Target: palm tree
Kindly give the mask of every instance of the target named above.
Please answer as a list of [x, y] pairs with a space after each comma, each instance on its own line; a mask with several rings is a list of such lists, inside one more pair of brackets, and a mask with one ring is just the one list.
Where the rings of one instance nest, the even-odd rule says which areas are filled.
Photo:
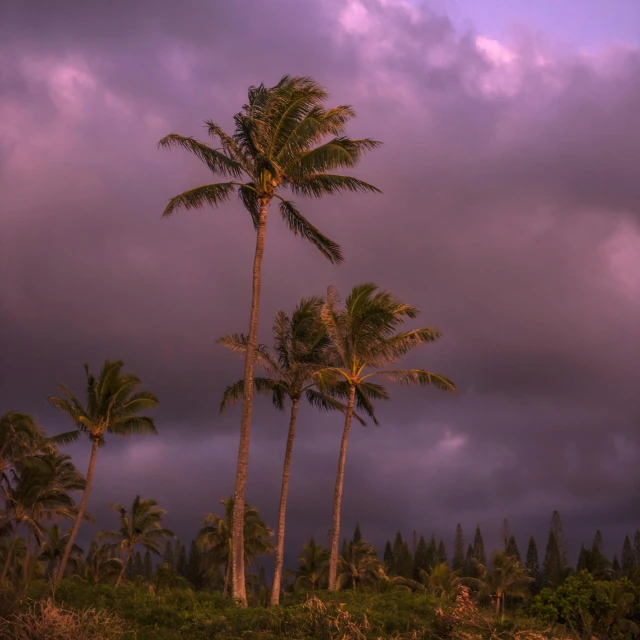
[[492, 557], [491, 570], [479, 564], [482, 576], [477, 582], [489, 590], [491, 594], [495, 599], [496, 614], [500, 613], [500, 606], [504, 616], [505, 596], [517, 596], [524, 597], [529, 594], [529, 587], [535, 580], [529, 576], [527, 571], [517, 559], [502, 551], [495, 551]]
[[455, 384], [442, 375], [431, 373], [423, 369], [379, 369], [393, 364], [415, 347], [435, 341], [442, 335], [437, 329], [426, 327], [396, 333], [396, 329], [408, 318], [415, 318], [419, 313], [417, 309], [396, 299], [391, 293], [377, 288], [375, 284], [365, 283], [354, 287], [347, 299], [344, 310], [338, 308], [339, 300], [337, 292], [333, 287], [329, 287], [326, 300], [320, 313], [330, 342], [326, 356], [331, 364], [318, 374], [318, 383], [331, 394], [337, 389], [348, 397], [334, 496], [332, 536], [330, 553], [329, 588], [334, 591], [337, 587], [337, 574], [339, 547], [340, 519], [345, 463], [348, 440], [355, 404], [365, 410], [369, 415], [373, 415], [372, 399], [388, 399], [388, 393], [383, 386], [370, 382], [374, 376], [404, 385], [418, 384], [423, 386], [430, 385], [442, 390], [455, 391]]
[[[256, 362], [265, 372], [268, 377], [254, 377], [254, 390], [259, 393], [271, 393], [273, 406], [284, 411], [285, 399], [289, 398], [291, 402], [288, 436], [286, 442], [276, 541], [274, 576], [270, 601], [273, 606], [279, 604], [280, 588], [283, 565], [286, 510], [290, 469], [299, 402], [304, 393], [311, 404], [322, 410], [346, 410], [346, 406], [334, 398], [315, 389], [316, 381], [314, 376], [324, 365], [323, 355], [327, 345], [327, 336], [324, 326], [320, 320], [320, 311], [324, 301], [320, 297], [302, 298], [291, 317], [282, 311], [277, 312], [273, 328], [274, 352], [264, 345], [258, 345], [256, 352]], [[217, 341], [237, 353], [246, 354], [248, 340], [246, 336], [236, 334], [222, 337]], [[244, 383], [242, 379], [224, 389], [221, 411], [230, 403], [234, 403], [242, 398]]]
[[[225, 572], [223, 592], [226, 596], [233, 579], [233, 526], [234, 500], [231, 496], [228, 500], [219, 500], [224, 508], [224, 517], [209, 513], [205, 515], [203, 526], [198, 535], [197, 544], [206, 553], [205, 558], [212, 569], [221, 565], [225, 566]], [[274, 549], [270, 538], [274, 533], [264, 522], [255, 508], [245, 503], [244, 507], [243, 554], [243, 566], [249, 566], [258, 557], [269, 553]]]
[[97, 539], [91, 542], [87, 556], [84, 562], [83, 576], [90, 584], [97, 584], [103, 580], [114, 576], [119, 575], [122, 565], [122, 559], [115, 557], [115, 548], [117, 545], [113, 543], [106, 543], [99, 545]]
[[5, 515], [11, 526], [11, 537], [0, 576], [0, 584], [7, 578], [20, 527], [26, 527], [30, 540], [33, 535], [39, 544], [44, 535], [43, 520], [55, 517], [71, 517], [75, 516], [74, 501], [61, 486], [56, 475], [56, 469], [50, 464], [41, 459], [29, 458], [22, 462], [16, 463], [12, 472], [13, 479], [5, 493]]
[[298, 560], [299, 564], [298, 568], [293, 572], [296, 577], [295, 583], [295, 587], [314, 591], [323, 588], [327, 582], [329, 559], [329, 550], [322, 545], [316, 543], [312, 536], [309, 543], [303, 545], [301, 554]]
[[376, 552], [372, 545], [363, 540], [359, 540], [349, 544], [345, 555], [340, 555], [338, 566], [338, 576], [337, 581], [339, 589], [350, 585], [355, 592], [357, 586], [366, 586], [375, 584], [380, 580], [386, 577], [382, 564], [377, 556]]
[[65, 385], [58, 385], [64, 397], [50, 397], [49, 402], [67, 414], [76, 426], [76, 430], [56, 436], [61, 442], [72, 442], [77, 440], [81, 433], [86, 433], [92, 442], [92, 446], [84, 491], [70, 535], [54, 581], [58, 582], [62, 577], [85, 511], [93, 480], [98, 447], [105, 444], [105, 433], [123, 436], [138, 434], [157, 434], [153, 418], [141, 416], [140, 412], [153, 408], [159, 403], [157, 397], [148, 391], [136, 391], [142, 381], [135, 375], [122, 373], [123, 362], [106, 360], [97, 379], [91, 372], [87, 364], [84, 365], [86, 376], [86, 405], [82, 404], [77, 398]]
[[[353, 140], [343, 135], [345, 126], [355, 115], [351, 106], [323, 107], [329, 93], [311, 78], [285, 76], [273, 87], [251, 86], [248, 93], [248, 101], [234, 117], [235, 130], [232, 136], [225, 133], [219, 125], [207, 120], [208, 133], [219, 142], [220, 148], [216, 149], [193, 138], [170, 133], [158, 143], [165, 148], [182, 147], [204, 162], [213, 174], [225, 177], [228, 181], [196, 187], [170, 199], [163, 215], [169, 216], [179, 209], [197, 209], [206, 205], [217, 207], [227, 201], [235, 191], [251, 217], [256, 234], [252, 284], [252, 297], [244, 372], [243, 403], [234, 500], [240, 506], [244, 505], [252, 412], [253, 376], [257, 345], [262, 262], [268, 210], [272, 200], [278, 200], [280, 213], [289, 229], [312, 243], [334, 264], [343, 260], [339, 246], [325, 236], [301, 214], [294, 203], [279, 194], [286, 188], [295, 195], [317, 198], [342, 191], [379, 193], [378, 189], [356, 178], [332, 173], [337, 170], [354, 167], [364, 153], [377, 147], [379, 143], [370, 139]], [[246, 606], [243, 554], [243, 507], [234, 517], [233, 596]]]
[[433, 596], [442, 600], [448, 600], [453, 598], [458, 592], [462, 583], [459, 572], [451, 570], [447, 563], [439, 563], [429, 569], [428, 573], [421, 569], [421, 578], [426, 585], [427, 591]]
[[[70, 530], [62, 535], [57, 524], [55, 524], [46, 531], [46, 538], [38, 559], [45, 561], [47, 565], [46, 573], [47, 577], [52, 577], [55, 572], [56, 566], [63, 554], [67, 544], [68, 539], [70, 535]], [[69, 561], [75, 565], [79, 564], [82, 560], [83, 549], [74, 543]]]
[[44, 432], [30, 415], [14, 412], [9, 412], [0, 416], [0, 490], [9, 483], [8, 470], [15, 462], [23, 461], [26, 457], [34, 455], [43, 448], [46, 441], [46, 437]]
[[119, 546], [122, 557], [122, 566], [114, 587], [118, 587], [124, 575], [134, 551], [135, 545], [140, 545], [151, 553], [160, 556], [163, 548], [159, 540], [174, 537], [174, 533], [162, 526], [162, 517], [166, 514], [166, 510], [158, 508], [156, 499], [141, 499], [139, 495], [134, 499], [130, 512], [119, 504], [111, 503], [110, 507], [119, 513], [120, 526], [119, 530], [101, 531], [97, 537], [99, 541], [105, 538], [116, 538], [120, 540]]

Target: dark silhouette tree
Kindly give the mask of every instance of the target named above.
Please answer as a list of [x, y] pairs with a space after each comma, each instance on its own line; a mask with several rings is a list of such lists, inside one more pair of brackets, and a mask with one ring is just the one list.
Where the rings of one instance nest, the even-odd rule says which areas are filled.
[[454, 553], [452, 563], [452, 570], [460, 572], [464, 570], [465, 557], [464, 538], [461, 524], [458, 524], [456, 528], [456, 532], [454, 540]]

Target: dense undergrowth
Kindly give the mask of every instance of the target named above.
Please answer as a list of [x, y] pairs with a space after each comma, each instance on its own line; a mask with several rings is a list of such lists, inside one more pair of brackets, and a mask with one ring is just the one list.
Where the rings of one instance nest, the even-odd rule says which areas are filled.
[[397, 590], [381, 593], [320, 592], [279, 607], [237, 607], [219, 593], [196, 592], [186, 589], [165, 590], [155, 593], [139, 585], [128, 584], [117, 590], [108, 585], [91, 586], [81, 581], [64, 580], [51, 595], [44, 583], [34, 585], [29, 594], [0, 620], [0, 638], [10, 640], [209, 640], [213, 638], [228, 640], [251, 638], [259, 640], [375, 640], [380, 639], [541, 640], [547, 638], [570, 638], [568, 634], [537, 625], [531, 620], [498, 619], [488, 610], [478, 608], [464, 589], [453, 604], [445, 604], [429, 596]]

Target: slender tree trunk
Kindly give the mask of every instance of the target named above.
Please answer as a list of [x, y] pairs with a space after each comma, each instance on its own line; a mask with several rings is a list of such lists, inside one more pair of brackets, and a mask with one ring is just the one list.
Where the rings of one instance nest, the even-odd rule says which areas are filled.
[[12, 538], [7, 551], [7, 554], [0, 578], [0, 585], [4, 582], [8, 574], [13, 553], [18, 535], [19, 523], [16, 522], [14, 529]]
[[275, 566], [270, 605], [278, 605], [280, 592], [281, 578], [283, 567], [284, 541], [285, 531], [286, 507], [288, 492], [290, 467], [291, 463], [292, 450], [295, 434], [297, 414], [299, 398], [293, 398], [290, 417], [290, 422], [285, 453], [278, 521], [277, 540], [275, 555]]
[[33, 535], [33, 532], [30, 528], [29, 530], [26, 543], [25, 557], [23, 563], [23, 575], [22, 577], [25, 588], [28, 584], [28, 575], [30, 560], [32, 539]]
[[125, 574], [127, 567], [129, 564], [133, 551], [133, 545], [129, 545], [129, 547], [122, 567], [115, 584], [113, 589], [117, 589], [121, 582]]
[[337, 474], [334, 496], [333, 515], [333, 524], [331, 534], [331, 542], [329, 572], [329, 590], [337, 590], [337, 570], [339, 551], [340, 519], [345, 463], [348, 440], [354, 408], [355, 396], [356, 387], [352, 385], [350, 388], [343, 435], [341, 444]]
[[498, 592], [496, 596], [496, 615], [497, 617], [500, 613], [501, 600], [501, 596], [499, 592]]
[[244, 517], [245, 495], [248, 465], [252, 411], [254, 367], [257, 345], [262, 261], [265, 239], [267, 211], [270, 199], [261, 199], [260, 204], [260, 214], [258, 225], [253, 271], [252, 297], [248, 340], [245, 359], [243, 396], [239, 446], [234, 497], [234, 503], [232, 533], [232, 596], [239, 601], [242, 606], [247, 606], [244, 559]]
[[232, 560], [231, 555], [228, 556], [225, 572], [223, 591], [223, 595], [227, 596], [229, 589], [229, 584], [231, 579], [232, 565]]
[[97, 438], [93, 438], [92, 447], [87, 474], [85, 487], [76, 518], [72, 528], [57, 572], [54, 581], [56, 584], [60, 582], [65, 572], [67, 562], [73, 547], [75, 539], [79, 529], [81, 521], [84, 515], [91, 488], [95, 467], [96, 458], [99, 442]]

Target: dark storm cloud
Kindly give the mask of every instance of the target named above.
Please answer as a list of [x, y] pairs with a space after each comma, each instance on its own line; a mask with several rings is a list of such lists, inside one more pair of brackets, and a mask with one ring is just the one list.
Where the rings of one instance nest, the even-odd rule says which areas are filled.
[[[543, 535], [551, 509], [559, 508], [574, 542], [609, 524], [612, 543], [638, 524], [629, 510], [639, 478], [628, 452], [637, 450], [638, 312], [640, 308], [639, 154], [640, 54], [624, 48], [590, 54], [560, 53], [525, 39], [503, 46], [471, 32], [457, 33], [448, 20], [424, 8], [397, 2], [329, 3], [193, 3], [109, 3], [94, 7], [86, 3], [12, 3], [0, 28], [5, 47], [0, 58], [0, 155], [3, 231], [0, 242], [3, 407], [31, 411], [55, 431], [66, 423], [43, 402], [60, 380], [82, 390], [82, 362], [120, 356], [161, 397], [160, 437], [108, 445], [100, 454], [93, 511], [110, 501], [128, 502], [134, 492], [156, 497], [169, 508], [172, 527], [192, 535], [200, 516], [232, 490], [239, 408], [217, 414], [221, 390], [241, 374], [241, 362], [214, 344], [218, 335], [246, 329], [253, 234], [248, 217], [235, 202], [220, 210], [181, 214], [170, 220], [158, 220], [167, 198], [208, 178], [196, 162], [177, 152], [156, 152], [157, 139], [171, 131], [201, 136], [206, 117], [228, 126], [252, 83], [273, 82], [285, 72], [314, 75], [332, 91], [332, 103], [352, 102], [360, 115], [349, 131], [383, 140], [386, 144], [363, 162], [356, 174], [383, 188], [384, 196], [343, 196], [303, 205], [313, 222], [342, 244], [348, 263], [335, 269], [274, 219], [267, 235], [261, 336], [266, 342], [275, 309], [292, 307], [300, 296], [322, 292], [333, 282], [345, 293], [356, 281], [373, 280], [423, 309], [423, 321], [443, 329], [443, 340], [408, 361], [450, 375], [461, 388], [457, 398], [426, 390], [393, 390], [393, 400], [380, 407], [381, 428], [355, 429], [348, 459], [344, 512], [347, 533], [358, 521], [378, 545], [396, 529], [434, 531], [449, 542], [457, 520], [469, 530], [479, 520], [494, 543], [502, 517], [509, 516], [517, 532]], [[305, 408], [294, 460], [290, 530], [297, 539], [313, 531], [322, 539], [328, 527], [340, 429], [339, 416], [318, 417]], [[254, 422], [248, 495], [274, 523], [285, 419], [260, 400]]]

